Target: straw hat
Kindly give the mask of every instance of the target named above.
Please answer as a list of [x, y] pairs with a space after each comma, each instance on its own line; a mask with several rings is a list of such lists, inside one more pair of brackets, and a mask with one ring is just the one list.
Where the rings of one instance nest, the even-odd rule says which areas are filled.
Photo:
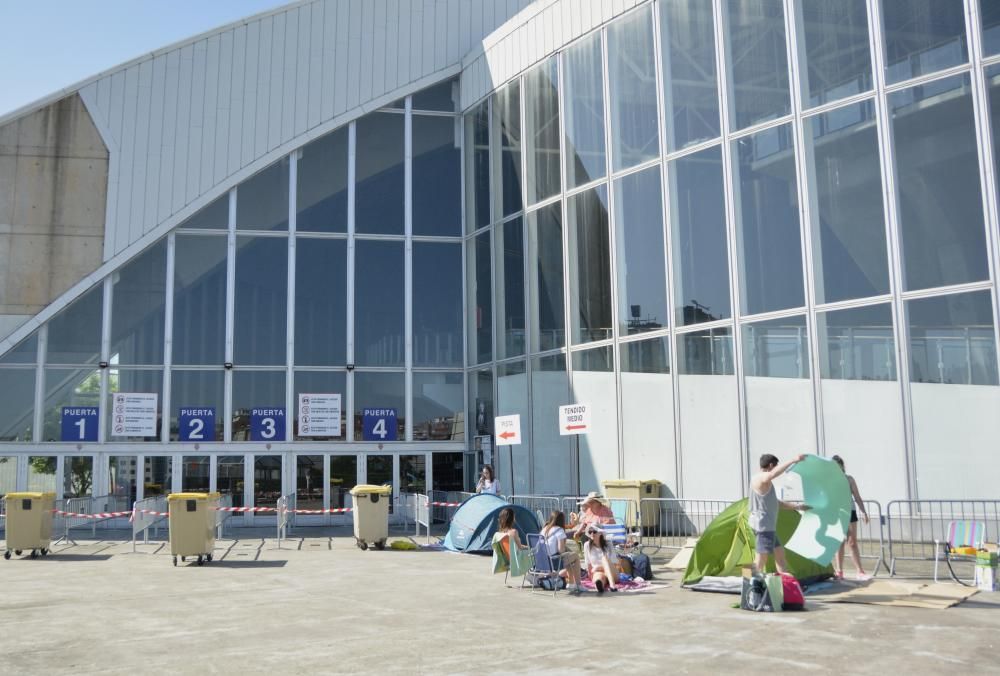
[[584, 505], [592, 501], [600, 503], [601, 495], [596, 491], [590, 491], [585, 498], [577, 503], [579, 505]]

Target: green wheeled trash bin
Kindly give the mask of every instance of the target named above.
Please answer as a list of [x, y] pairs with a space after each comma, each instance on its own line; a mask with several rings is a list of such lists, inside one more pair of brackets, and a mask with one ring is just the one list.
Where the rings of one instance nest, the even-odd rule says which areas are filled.
[[216, 511], [219, 506], [220, 493], [173, 493], [168, 496], [169, 516], [169, 535], [173, 565], [176, 566], [178, 557], [183, 561], [188, 557], [197, 557], [197, 566], [212, 561], [215, 542]]
[[353, 512], [354, 534], [357, 546], [364, 551], [371, 545], [380, 550], [384, 549], [388, 535], [388, 527], [389, 505], [392, 498], [392, 486], [358, 485], [349, 491], [353, 497]]
[[[639, 526], [644, 529], [656, 528], [659, 524], [660, 514], [659, 503], [653, 502], [640, 502], [644, 499], [652, 499], [659, 498], [661, 482], [657, 480], [607, 480], [603, 482], [605, 496], [609, 499], [626, 499], [634, 502], [637, 510], [629, 510], [629, 517], [626, 526], [631, 527]], [[640, 524], [635, 524], [635, 515], [638, 511]]]
[[21, 555], [23, 551], [30, 551], [30, 558], [47, 555], [50, 546], [55, 502], [55, 494], [50, 492], [17, 492], [5, 494], [6, 524], [6, 550], [3, 557], [9, 561], [12, 554]]

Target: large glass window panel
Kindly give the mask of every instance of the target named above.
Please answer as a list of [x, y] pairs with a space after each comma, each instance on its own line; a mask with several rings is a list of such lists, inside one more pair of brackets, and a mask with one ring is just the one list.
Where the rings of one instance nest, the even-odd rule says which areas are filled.
[[497, 478], [501, 483], [501, 493], [523, 495], [532, 493], [531, 482], [531, 449], [533, 440], [526, 438], [524, 422], [529, 420], [530, 409], [528, 403], [528, 384], [526, 366], [524, 361], [497, 364], [497, 390], [496, 415], [500, 416], [517, 414], [521, 416], [522, 424], [522, 439], [526, 442], [518, 445], [498, 446], [494, 449], [493, 464]]
[[[250, 440], [252, 408], [279, 409], [285, 412], [286, 432], [288, 431], [289, 412], [285, 411], [286, 393], [285, 389], [286, 373], [282, 371], [234, 371], [232, 377], [232, 438], [233, 442]], [[285, 441], [284, 437], [277, 437], [273, 440], [279, 442]]]
[[412, 250], [413, 270], [412, 297], [413, 362], [415, 366], [461, 367], [463, 363], [462, 306], [463, 297], [462, 282], [462, 245], [457, 243], [440, 243], [414, 242]]
[[800, 34], [799, 58], [802, 71], [802, 96], [807, 108], [870, 90], [873, 84], [868, 26], [867, 0], [802, 0], [795, 4]]
[[782, 0], [727, 0], [724, 4], [726, 34], [727, 77], [730, 83], [730, 106], [733, 128], [738, 130], [791, 113], [785, 30]]
[[820, 351], [821, 376], [825, 379], [836, 380], [893, 381], [897, 379], [896, 371], [895, 346], [892, 311], [889, 303], [820, 313], [817, 316], [817, 329]]
[[64, 458], [63, 469], [63, 498], [68, 499], [89, 497], [93, 494], [94, 472], [94, 456], [68, 456]]
[[520, 92], [519, 84], [516, 80], [499, 91], [492, 99], [492, 111], [491, 136], [494, 148], [499, 148], [499, 170], [494, 170], [494, 221], [503, 216], [508, 216], [522, 209], [521, 164], [521, 145]]
[[553, 204], [531, 213], [528, 217], [528, 239], [529, 289], [533, 320], [532, 324], [531, 347], [532, 352], [544, 351], [565, 346], [565, 328], [563, 288], [562, 226], [560, 204]]
[[347, 232], [348, 174], [348, 128], [345, 126], [311, 142], [302, 148], [297, 164], [297, 210], [296, 231], [329, 232]]
[[[45, 368], [43, 428], [41, 438], [42, 442], [57, 442], [61, 440], [62, 408], [67, 407], [100, 407], [100, 371], [90, 368], [73, 369], [69, 368]], [[85, 418], [84, 429], [79, 430], [82, 438], [92, 437], [94, 431], [87, 426], [92, 424], [96, 425], [97, 421], [90, 418]]]
[[[387, 485], [391, 486], [394, 484], [393, 473], [393, 455], [368, 455], [366, 459], [366, 468], [367, 474], [366, 483], [370, 485]], [[392, 505], [390, 504], [389, 509], [392, 514]]]
[[613, 167], [615, 171], [639, 164], [659, 155], [659, 145], [655, 54], [653, 29], [650, 6], [646, 6], [624, 18], [610, 24], [607, 30], [611, 136]]
[[19, 461], [17, 456], [0, 456], [0, 501], [8, 494], [17, 490], [17, 466]]
[[611, 260], [607, 185], [603, 185], [568, 198], [567, 210], [569, 259], [570, 307], [572, 342], [576, 344], [611, 338], [613, 334], [611, 275]]
[[173, 491], [173, 458], [169, 456], [152, 456], [146, 455], [143, 462], [143, 494], [145, 498], [168, 494]]
[[677, 495], [676, 451], [674, 429], [673, 398], [669, 337], [665, 336], [646, 340], [628, 342], [620, 346], [620, 379], [623, 477], [642, 476], [657, 477], [666, 484], [666, 497]]
[[464, 374], [460, 372], [414, 372], [413, 377], [413, 437], [414, 441], [464, 440], [465, 434], [463, 412], [465, 406], [464, 393]]
[[414, 115], [412, 119], [412, 227], [414, 235], [461, 235], [461, 154], [459, 146], [459, 118], [437, 116], [433, 117]]
[[254, 456], [254, 506], [261, 507], [275, 507], [278, 500], [282, 495], [282, 458], [278, 455]]
[[178, 228], [188, 229], [228, 230], [229, 218], [229, 192], [227, 192], [180, 224]]
[[968, 60], [967, 43], [965, 33], [965, 3], [937, 0], [884, 0], [881, 9], [884, 30], [886, 75], [887, 84], [898, 82], [963, 63]]
[[404, 254], [402, 242], [358, 240], [355, 246], [355, 357], [356, 364], [368, 366], [401, 366], [404, 362], [403, 326], [404, 322]]
[[563, 52], [563, 64], [564, 112], [566, 145], [567, 180], [569, 188], [585, 184], [604, 176], [606, 172], [602, 49], [600, 32], [595, 32], [591, 37], [581, 41]]
[[319, 510], [323, 509], [324, 488], [324, 463], [322, 455], [296, 455], [296, 508], [301, 509]]
[[982, 30], [983, 54], [986, 56], [994, 55], [1000, 52], [1000, 3], [995, 2], [995, 0], [979, 0], [979, 11], [981, 20]]
[[966, 73], [891, 94], [889, 100], [892, 119], [905, 288], [909, 290], [984, 280], [989, 278], [975, 123], [969, 77]]
[[[986, 69], [985, 73], [989, 99], [990, 120], [994, 142], [994, 172], [996, 176], [1000, 176], [1000, 131], [1000, 64], [996, 64]], [[996, 6], [1000, 9], [1000, 3]], [[1000, 39], [1000, 32], [997, 37]]]
[[182, 492], [208, 492], [210, 489], [210, 468], [211, 456], [183, 456], [182, 461]]
[[221, 493], [231, 495], [233, 507], [241, 507], [245, 505], [245, 484], [244, 455], [220, 456], [217, 461], [217, 473], [216, 490]]
[[[405, 378], [403, 373], [371, 372], [354, 372], [354, 441], [363, 441], [363, 409], [395, 409], [397, 423], [396, 438], [402, 441], [405, 437]], [[368, 476], [370, 484], [372, 478]]]
[[227, 242], [225, 237], [212, 237], [176, 235], [172, 358], [174, 364], [221, 365], [225, 360]]
[[103, 284], [98, 284], [75, 301], [49, 321], [46, 364], [95, 364], [100, 360], [103, 306]]
[[992, 302], [989, 290], [969, 293], [912, 300], [907, 302], [911, 358], [911, 381], [917, 383], [981, 385], [998, 385], [996, 348]]
[[35, 369], [0, 369], [0, 441], [12, 441], [31, 442], [33, 437], [34, 417]]
[[796, 172], [791, 125], [782, 125], [733, 142], [734, 158], [735, 188], [738, 193], [737, 224], [739, 267], [741, 277], [742, 313], [751, 314], [804, 306], [804, 291]]
[[163, 364], [166, 268], [166, 240], [162, 240], [112, 275], [113, 287], [112, 319], [110, 342], [110, 362], [128, 365]]
[[289, 174], [289, 159], [284, 157], [240, 184], [237, 189], [236, 229], [241, 230], [288, 230]]
[[[211, 427], [206, 423], [200, 432], [204, 437], [203, 442], [222, 441], [224, 437], [225, 410], [224, 405], [224, 373], [221, 369], [213, 371], [205, 370], [181, 370], [173, 369], [171, 375], [170, 441], [178, 441], [180, 437], [179, 422], [179, 413], [181, 409], [210, 409], [214, 411], [215, 427]], [[191, 431], [185, 430], [186, 435]]]
[[490, 193], [490, 145], [489, 106], [488, 102], [484, 102], [465, 115], [466, 201], [466, 228], [470, 232], [489, 224], [491, 220]]
[[725, 199], [721, 147], [714, 147], [670, 162], [668, 168], [671, 227], [672, 238], [674, 310], [675, 321], [681, 326], [732, 317], [730, 298]]
[[255, 237], [238, 237], [236, 244], [234, 362], [243, 365], [280, 365], [286, 362], [287, 329], [286, 310], [287, 306], [288, 242], [287, 238]]
[[495, 230], [497, 263], [495, 284], [497, 297], [497, 315], [496, 358], [501, 359], [522, 355], [525, 351], [525, 259], [524, 222], [520, 217], [497, 226]]
[[744, 374], [748, 377], [792, 378], [808, 378], [810, 373], [809, 364], [809, 343], [805, 316], [794, 316], [742, 325]]
[[37, 331], [36, 331], [0, 357], [0, 365], [21, 364], [33, 364], [37, 362], [38, 356], [38, 346]]
[[484, 436], [493, 434], [495, 410], [494, 406], [493, 375], [491, 369], [480, 369], [469, 373], [469, 425], [472, 436]]
[[[578, 492], [573, 486], [577, 478], [573, 470], [575, 450], [572, 437], [560, 435], [558, 411], [559, 406], [571, 403], [565, 354], [556, 354], [531, 359], [532, 414], [531, 418], [532, 462], [532, 493], [549, 495], [558, 494], [572, 494]], [[522, 418], [522, 436], [525, 431], [523, 427], [527, 420]]]
[[885, 294], [890, 292], [880, 160], [874, 106], [870, 100], [805, 119], [806, 168], [810, 175], [813, 255], [817, 302], [824, 303]]
[[467, 318], [468, 326], [468, 353], [471, 363], [489, 362], [492, 358], [492, 331], [493, 327], [492, 306], [492, 253], [490, 231], [480, 234], [466, 243], [467, 294], [468, 302]]
[[404, 234], [404, 174], [405, 116], [387, 113], [372, 113], [359, 119], [356, 123], [356, 157], [355, 224], [358, 233]]
[[57, 456], [29, 456], [28, 465], [27, 490], [33, 492], [56, 492], [57, 484], [56, 472], [57, 466]]
[[526, 74], [524, 80], [526, 102], [524, 126], [527, 157], [526, 187], [528, 204], [536, 203], [560, 192], [560, 135], [558, 81], [558, 61], [553, 57]]
[[[138, 477], [137, 456], [109, 456], [107, 467], [108, 493], [122, 501], [131, 508], [137, 498], [137, 481]], [[4, 470], [0, 465], [0, 476]], [[0, 495], [4, 492], [0, 486]]]
[[660, 168], [657, 166], [625, 177], [615, 182], [617, 280], [619, 329], [621, 335], [629, 335], [658, 329], [668, 325], [664, 235]]
[[353, 505], [350, 490], [357, 485], [358, 463], [358, 455], [330, 456], [330, 508], [349, 508]]
[[296, 238], [295, 331], [295, 363], [299, 365], [322, 366], [344, 365], [346, 361], [347, 240], [333, 239], [314, 239]]
[[678, 150], [686, 146], [720, 136], [720, 127], [713, 14], [711, 3], [700, 0], [659, 0], [660, 34], [664, 88], [664, 106], [669, 150]]
[[[342, 441], [346, 440], [347, 422], [347, 404], [346, 373], [342, 371], [333, 372], [329, 371], [302, 371], [296, 370], [294, 376], [293, 417], [294, 415], [294, 441]], [[302, 436], [299, 432], [299, 418], [298, 403], [300, 394], [341, 394], [341, 434], [335, 437], [331, 436]]]
[[[108, 397], [105, 404], [108, 409], [106, 432], [106, 438], [113, 442], [156, 442], [160, 440], [162, 420], [162, 406], [163, 374], [162, 370], [125, 369], [112, 367], [108, 374]], [[145, 436], [124, 435], [121, 425], [130, 421], [120, 419], [123, 415], [114, 404], [115, 393], [130, 393], [157, 394], [156, 407], [155, 433]]]
[[735, 374], [733, 350], [732, 330], [729, 326], [681, 334], [677, 337], [678, 363], [678, 372], [687, 375], [731, 375]]
[[458, 96], [458, 78], [456, 77], [432, 86], [415, 93], [412, 97], [412, 109], [417, 110], [448, 112], [455, 112]]

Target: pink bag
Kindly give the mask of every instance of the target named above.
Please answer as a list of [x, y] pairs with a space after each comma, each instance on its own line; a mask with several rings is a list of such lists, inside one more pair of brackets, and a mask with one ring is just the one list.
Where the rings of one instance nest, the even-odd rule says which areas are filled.
[[805, 610], [805, 603], [803, 591], [796, 578], [788, 573], [782, 573], [782, 579], [784, 596], [782, 605], [782, 609], [788, 611], [801, 610]]

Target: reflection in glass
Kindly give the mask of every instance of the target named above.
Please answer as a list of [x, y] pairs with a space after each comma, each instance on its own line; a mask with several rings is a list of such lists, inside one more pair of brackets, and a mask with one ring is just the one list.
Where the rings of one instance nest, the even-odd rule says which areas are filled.
[[558, 193], [561, 187], [560, 172], [560, 136], [558, 82], [558, 60], [553, 56], [540, 66], [528, 72], [524, 78], [526, 105], [524, 127], [526, 143], [527, 163], [526, 187], [528, 204], [534, 204]]
[[472, 436], [480, 436], [489, 435], [493, 433], [495, 411], [494, 406], [493, 377], [491, 369], [480, 369], [469, 373], [469, 425]]
[[817, 329], [820, 351], [821, 374], [824, 379], [845, 380], [890, 381], [897, 379], [892, 311], [889, 303], [820, 313], [817, 316]]
[[664, 87], [664, 104], [667, 129], [668, 150], [672, 151], [719, 136], [720, 129], [714, 30], [712, 4], [702, 0], [659, 0], [661, 46]]
[[0, 441], [12, 441], [31, 442], [33, 437], [34, 419], [35, 370], [31, 369], [0, 369]]
[[325, 366], [345, 365], [346, 361], [346, 326], [347, 242], [341, 239], [314, 239], [296, 238], [295, 327], [295, 349], [294, 356], [296, 365]]
[[979, 0], [979, 11], [982, 27], [982, 32], [983, 52], [984, 56], [994, 55], [1000, 52], [1000, 3], [995, 2], [995, 0]]
[[458, 99], [458, 78], [455, 77], [417, 92], [412, 97], [412, 110], [419, 110], [449, 112], [455, 112]]
[[0, 357], [0, 365], [21, 364], [33, 364], [37, 362], [38, 356], [38, 346], [37, 331], [34, 332]]
[[911, 381], [917, 383], [981, 385], [998, 385], [998, 372], [993, 310], [990, 291], [967, 293], [907, 301], [911, 358]]
[[111, 363], [130, 365], [163, 364], [163, 355], [166, 279], [166, 240], [164, 239], [112, 274], [112, 316], [109, 353]]
[[414, 242], [412, 246], [412, 322], [413, 362], [414, 366], [462, 367], [463, 363], [462, 306], [463, 295], [462, 284], [462, 249], [459, 243], [440, 243]]
[[404, 226], [404, 132], [405, 116], [387, 113], [372, 113], [359, 119], [356, 123], [356, 168], [355, 209], [356, 231], [360, 233], [403, 234]]
[[296, 231], [329, 232], [347, 232], [348, 127], [345, 126], [313, 141], [303, 147], [297, 163], [297, 211]]
[[572, 362], [574, 372], [580, 371], [601, 372], [612, 372], [614, 369], [613, 347], [609, 345], [586, 350], [572, 352]]
[[282, 462], [281, 456], [276, 455], [254, 456], [254, 507], [275, 507], [282, 494]]
[[[330, 508], [349, 508], [353, 505], [350, 491], [357, 483], [357, 455], [353, 454], [346, 456], [330, 456]], [[372, 478], [369, 476], [369, 484]]]
[[802, 95], [807, 107], [820, 105], [870, 90], [873, 84], [868, 28], [866, 0], [801, 0], [794, 5], [799, 14], [800, 40], [804, 43], [798, 52], [804, 59]]
[[[347, 421], [347, 404], [346, 373], [342, 371], [307, 371], [295, 370], [294, 375], [294, 386], [293, 407], [294, 426], [293, 437], [295, 441], [346, 441]], [[335, 437], [329, 436], [301, 436], [298, 431], [299, 417], [298, 405], [300, 394], [341, 394], [341, 434]]]
[[[370, 485], [393, 485], [393, 456], [389, 455], [368, 455], [366, 459], [366, 466], [367, 474], [366, 483]], [[392, 511], [390, 503], [390, 512]]]
[[492, 116], [491, 135], [493, 148], [500, 148], [499, 171], [494, 170], [493, 175], [494, 184], [499, 178], [499, 185], [494, 185], [493, 193], [498, 198], [494, 200], [494, 220], [510, 215], [522, 209], [521, 178], [521, 142], [520, 93], [518, 81], [515, 80], [496, 93], [492, 100]]
[[612, 338], [613, 329], [611, 287], [611, 261], [607, 185], [601, 185], [593, 189], [569, 197], [567, 202], [570, 298], [572, 339], [574, 344]]
[[28, 464], [27, 490], [31, 492], [56, 492], [57, 484], [56, 472], [57, 464], [57, 460], [56, 456], [29, 456]]
[[288, 230], [289, 172], [289, 159], [285, 157], [241, 183], [237, 190], [236, 226], [237, 230]]
[[[986, 85], [988, 87], [990, 122], [994, 139], [1000, 139], [1000, 63], [985, 69]], [[994, 174], [1000, 176], [1000, 145], [994, 142]], [[1000, 4], [998, 4], [998, 14], [1000, 14]], [[998, 40], [1000, 40], [1000, 32], [998, 32]]]
[[680, 375], [734, 375], [732, 331], [731, 326], [711, 329], [682, 334], [677, 337], [678, 368]]
[[288, 243], [287, 238], [238, 237], [236, 241], [234, 360], [236, 364], [259, 365], [279, 365], [286, 363], [287, 325], [286, 319], [288, 266]]
[[369, 366], [402, 366], [404, 362], [403, 326], [404, 322], [404, 254], [402, 242], [358, 240], [355, 246], [355, 360], [357, 364]]
[[[530, 376], [533, 395], [531, 411], [531, 440], [534, 451], [531, 458], [532, 484], [532, 494], [566, 494], [576, 492], [573, 487], [575, 477], [572, 471], [574, 448], [572, 437], [561, 435], [558, 424], [558, 406], [571, 402], [565, 354], [556, 354], [532, 359]], [[503, 447], [498, 447], [497, 451], [502, 459], [506, 456]], [[526, 419], [522, 419], [522, 435], [528, 431], [524, 427]], [[515, 470], [522, 470], [519, 463]]]
[[[251, 423], [252, 409], [257, 408], [278, 409], [285, 412], [285, 429], [288, 433], [288, 413], [285, 409], [285, 387], [286, 373], [282, 371], [234, 371], [232, 375], [232, 441], [246, 441], [251, 439]], [[286, 439], [277, 437], [275, 441], [280, 442]]]
[[615, 182], [617, 286], [618, 296], [619, 330], [623, 336], [659, 329], [668, 325], [668, 312], [666, 290], [665, 252], [660, 171], [658, 166], [627, 176]]
[[299, 509], [320, 510], [324, 508], [324, 464], [322, 455], [296, 455], [296, 486], [295, 507]]
[[220, 370], [181, 370], [173, 369], [171, 373], [171, 408], [169, 412], [170, 424], [170, 441], [179, 441], [179, 409], [214, 409], [215, 429], [206, 426], [204, 431], [205, 441], [222, 441], [224, 437], [223, 429], [225, 416], [224, 403], [224, 372]]
[[794, 316], [742, 325], [744, 374], [749, 377], [809, 378], [809, 344], [805, 316]]
[[656, 74], [654, 40], [650, 6], [648, 5], [624, 18], [611, 23], [607, 29], [608, 47], [608, 66], [610, 89], [610, 115], [613, 167], [615, 171], [633, 166], [658, 156], [659, 150]]
[[671, 230], [673, 241], [674, 281], [674, 319], [680, 326], [731, 318], [729, 266], [721, 147], [713, 147], [671, 162], [668, 166]]
[[422, 494], [426, 493], [426, 455], [420, 454], [418, 455], [401, 455], [399, 458], [399, 493], [413, 493]]
[[[61, 441], [62, 408], [67, 407], [100, 407], [100, 371], [89, 368], [74, 369], [68, 368], [45, 368], [45, 398], [43, 418], [43, 428], [41, 440], [45, 442]], [[81, 430], [83, 438], [90, 437], [93, 433], [91, 429]], [[87, 419], [86, 426], [92, 423]]]
[[813, 189], [811, 203], [817, 302], [825, 303], [890, 293], [878, 142], [873, 101], [866, 101], [805, 119], [805, 134], [807, 165]]
[[890, 94], [888, 98], [892, 121], [905, 288], [911, 290], [989, 279], [975, 124], [969, 75], [965, 73]]
[[146, 455], [143, 462], [143, 494], [145, 498], [161, 495], [165, 495], [173, 491], [173, 458], [169, 456], [152, 456]]
[[182, 492], [208, 492], [210, 489], [210, 456], [183, 456], [182, 461]]
[[528, 215], [528, 240], [529, 290], [533, 317], [531, 343], [532, 353], [565, 346], [565, 329], [563, 287], [562, 226], [560, 204], [548, 205]]
[[963, 63], [968, 60], [967, 44], [965, 33], [965, 12], [964, 3], [921, 0], [885, 0], [882, 4], [882, 18], [884, 29], [886, 74], [886, 84], [891, 84]]
[[185, 235], [176, 235], [172, 351], [174, 364], [221, 365], [225, 360], [227, 242], [225, 237], [208, 237]]
[[98, 284], [59, 313], [48, 323], [47, 364], [95, 364], [100, 360], [103, 306], [103, 284]]
[[[432, 456], [432, 467], [433, 485], [432, 490], [450, 493], [461, 491], [465, 488], [464, 484], [465, 462], [465, 454], [461, 452], [435, 452]], [[435, 521], [447, 519], [443, 513], [441, 516], [435, 516]]]
[[487, 100], [465, 115], [466, 201], [466, 227], [470, 232], [489, 224], [491, 219], [490, 198], [489, 106]]
[[563, 53], [565, 134], [567, 155], [567, 180], [569, 188], [583, 185], [604, 176], [606, 172], [602, 53], [600, 32], [595, 32], [592, 36], [573, 45]]
[[[157, 442], [160, 438], [162, 419], [162, 394], [163, 374], [162, 370], [121, 369], [112, 366], [109, 371], [108, 378], [108, 396], [107, 405], [109, 413], [107, 417], [106, 437], [109, 441], [118, 442]], [[139, 437], [127, 436], [116, 431], [117, 413], [113, 404], [114, 400], [114, 394], [119, 392], [126, 393], [145, 393], [157, 395], [157, 413], [155, 434], [145, 437]]]
[[728, 78], [731, 84], [730, 108], [735, 130], [790, 114], [789, 80], [782, 0], [726, 0], [726, 56], [728, 63]]
[[[108, 456], [108, 486], [109, 494], [118, 498], [127, 505], [131, 507], [137, 498], [137, 456]], [[4, 492], [0, 486], [0, 495]], [[0, 464], [0, 475], [3, 471]]]
[[64, 459], [63, 468], [63, 498], [67, 499], [88, 497], [92, 495], [94, 476], [93, 468], [94, 461], [93, 456], [69, 456]]
[[466, 263], [467, 269], [468, 327], [468, 354], [472, 363], [489, 362], [492, 358], [492, 257], [490, 231], [480, 234], [466, 244], [467, 248]]
[[495, 283], [497, 298], [497, 333], [496, 344], [497, 360], [524, 354], [525, 346], [524, 228], [522, 218], [518, 217], [495, 228], [497, 258]]
[[7, 493], [13, 492], [17, 490], [17, 466], [19, 461], [17, 456], [0, 456], [0, 500], [3, 500]]
[[220, 456], [217, 462], [217, 473], [216, 490], [221, 493], [228, 494], [232, 497], [232, 506], [241, 507], [245, 505], [245, 486], [244, 455]]
[[461, 236], [461, 156], [459, 147], [458, 118], [448, 117], [431, 117], [415, 115], [412, 119], [412, 228], [414, 235]]
[[184, 229], [197, 229], [228, 230], [229, 218], [229, 193], [227, 192], [182, 223], [177, 227]]
[[741, 247], [738, 251], [743, 314], [754, 314], [804, 306], [804, 291], [795, 164], [790, 125], [782, 125], [733, 142], [735, 178], [739, 196], [737, 215], [738, 236]]
[[670, 374], [670, 368], [669, 337], [665, 336], [646, 340], [628, 342], [620, 345], [620, 369], [622, 373], [637, 373]]
[[397, 422], [396, 439], [403, 440], [405, 436], [405, 378], [403, 373], [369, 372], [354, 372], [354, 441], [363, 441], [363, 409], [395, 409]]
[[414, 441], [435, 440], [464, 440], [464, 422], [461, 414], [465, 406], [464, 395], [464, 374], [460, 372], [431, 373], [425, 372], [414, 372], [413, 377], [413, 437]]

